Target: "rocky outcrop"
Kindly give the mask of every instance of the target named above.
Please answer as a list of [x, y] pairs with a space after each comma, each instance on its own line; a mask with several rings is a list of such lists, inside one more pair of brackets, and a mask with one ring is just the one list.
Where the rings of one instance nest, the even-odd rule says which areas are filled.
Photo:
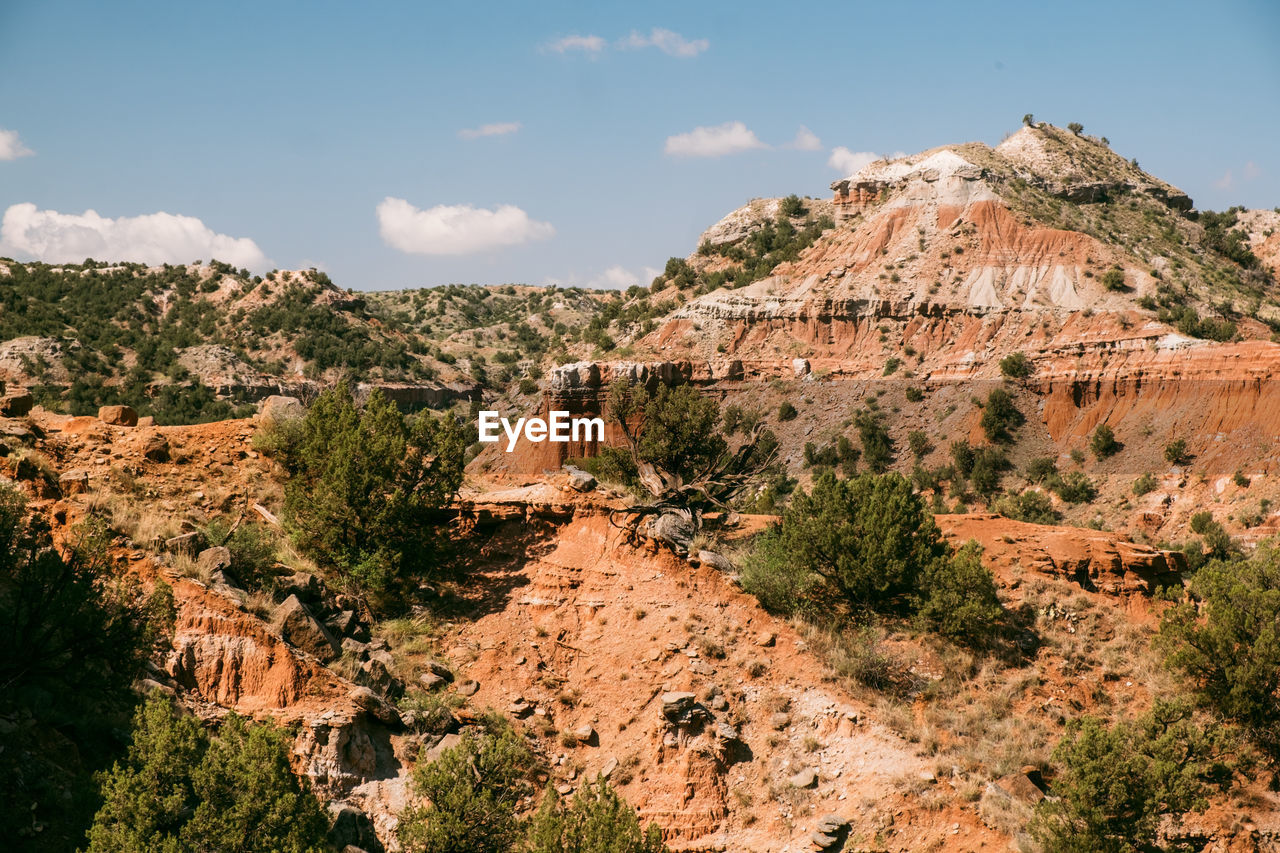
[[936, 515], [940, 528], [956, 545], [975, 539], [984, 548], [984, 563], [993, 568], [998, 577], [1010, 577], [1015, 566], [1076, 583], [1085, 589], [1111, 595], [1151, 594], [1162, 588], [1180, 584], [1186, 567], [1185, 556], [1180, 552], [1161, 549], [1126, 541], [1104, 531], [1024, 523], [989, 514]]

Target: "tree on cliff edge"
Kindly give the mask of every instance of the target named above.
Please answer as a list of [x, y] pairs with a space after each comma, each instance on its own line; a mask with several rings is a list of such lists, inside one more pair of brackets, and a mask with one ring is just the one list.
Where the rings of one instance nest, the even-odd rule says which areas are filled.
[[413, 580], [428, 577], [436, 567], [440, 548], [433, 512], [447, 503], [462, 483], [465, 442], [461, 427], [452, 417], [405, 416], [383, 395], [375, 389], [363, 407], [357, 406], [345, 383], [320, 395], [302, 420], [278, 424], [258, 445], [274, 455], [286, 473], [284, 515], [298, 545], [322, 566], [335, 571], [352, 592], [362, 595], [374, 611], [390, 606]]
[[696, 529], [700, 524], [703, 511], [727, 508], [774, 459], [778, 445], [775, 435], [758, 423], [737, 447], [732, 449], [720, 430], [721, 416], [717, 400], [700, 394], [689, 384], [674, 387], [662, 384], [652, 393], [643, 385], [621, 378], [610, 385], [607, 401], [608, 415], [617, 421], [624, 435], [639, 485], [653, 500], [629, 510], [642, 516], [676, 511], [688, 517]]

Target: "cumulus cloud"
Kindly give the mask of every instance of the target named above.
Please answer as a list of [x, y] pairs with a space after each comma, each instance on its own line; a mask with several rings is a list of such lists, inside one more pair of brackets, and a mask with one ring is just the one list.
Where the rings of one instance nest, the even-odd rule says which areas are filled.
[[506, 122], [504, 123], [495, 123], [483, 125], [477, 128], [466, 128], [457, 132], [459, 137], [466, 140], [471, 140], [483, 137], [507, 135], [518, 131], [523, 127], [521, 122]]
[[376, 207], [381, 237], [388, 245], [407, 253], [431, 255], [461, 255], [521, 244], [554, 236], [555, 230], [550, 223], [533, 220], [519, 206], [503, 205], [492, 210], [466, 205], [440, 205], [427, 209], [419, 209], [403, 199], [387, 197]]
[[23, 145], [16, 131], [0, 129], [0, 161], [9, 161], [35, 154], [32, 150]]
[[253, 240], [216, 233], [198, 218], [161, 212], [133, 217], [107, 218], [90, 209], [81, 214], [66, 214], [51, 210], [40, 210], [32, 203], [21, 203], [9, 206], [0, 225], [0, 253], [54, 263], [78, 262], [90, 257], [100, 260], [142, 262], [150, 265], [189, 263], [197, 259], [216, 259], [236, 266], [259, 270], [268, 267], [267, 258]]
[[666, 154], [681, 157], [716, 157], [728, 154], [768, 147], [749, 129], [739, 120], [712, 127], [698, 127], [687, 133], [674, 135], [667, 138], [664, 149]]
[[691, 58], [709, 49], [708, 39], [687, 39], [678, 33], [662, 28], [654, 28], [646, 35], [634, 30], [627, 38], [619, 42], [620, 47], [626, 49], [639, 49], [654, 47], [670, 56], [682, 58]]
[[623, 290], [634, 285], [648, 286], [662, 271], [658, 268], [643, 266], [637, 274], [621, 265], [613, 265], [594, 275], [584, 275], [574, 272], [566, 276], [550, 276], [543, 279], [543, 285], [555, 285], [563, 287], [582, 287], [594, 289], [614, 289]]
[[867, 165], [879, 159], [880, 155], [870, 152], [855, 152], [846, 147], [841, 146], [833, 149], [828, 162], [829, 166], [845, 175], [852, 175]]
[[810, 151], [816, 151], [822, 149], [821, 141], [818, 136], [811, 131], [805, 126], [801, 125], [794, 139], [784, 147], [786, 147], [797, 150]]
[[572, 52], [581, 52], [591, 55], [598, 55], [604, 50], [606, 43], [602, 37], [594, 35], [581, 36], [577, 35], [571, 35], [554, 40], [545, 46], [547, 50], [561, 54]]
[[887, 155], [882, 155], [871, 152], [856, 152], [842, 146], [833, 149], [828, 161], [828, 166], [847, 176], [855, 173], [871, 163], [881, 159], [894, 160], [906, 157], [906, 152], [896, 151]]
[[652, 267], [643, 267], [639, 273], [634, 273], [618, 264], [606, 269], [597, 276], [588, 281], [588, 286], [603, 289], [625, 289], [635, 285], [647, 286], [661, 271]]
[[1214, 187], [1221, 189], [1229, 189], [1233, 187], [1235, 182], [1233, 174], [1231, 170], [1227, 170], [1223, 176], [1214, 182]]

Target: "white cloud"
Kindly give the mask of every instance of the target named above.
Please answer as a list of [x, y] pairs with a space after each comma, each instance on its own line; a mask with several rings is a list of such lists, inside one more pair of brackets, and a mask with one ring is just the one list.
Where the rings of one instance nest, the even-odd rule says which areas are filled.
[[569, 35], [553, 41], [546, 45], [546, 49], [558, 53], [563, 54], [573, 51], [580, 51], [592, 55], [598, 55], [603, 51], [606, 45], [605, 41], [602, 37], [594, 35], [583, 36], [575, 35]]
[[1214, 182], [1214, 187], [1221, 189], [1229, 189], [1233, 187], [1235, 182], [1233, 174], [1231, 170], [1227, 170], [1221, 178]]
[[53, 263], [78, 262], [90, 257], [99, 260], [140, 262], [152, 265], [189, 263], [197, 259], [216, 259], [236, 266], [259, 270], [268, 267], [267, 258], [253, 240], [215, 233], [198, 218], [161, 212], [133, 217], [107, 218], [90, 209], [82, 214], [65, 214], [50, 210], [40, 210], [32, 203], [21, 203], [9, 206], [0, 225], [0, 252]]
[[8, 161], [35, 154], [32, 150], [23, 145], [16, 131], [0, 129], [0, 161]]
[[865, 166], [881, 158], [877, 154], [870, 152], [855, 152], [845, 147], [841, 146], [834, 148], [828, 161], [829, 166], [845, 175], [852, 175]]
[[675, 135], [667, 138], [664, 150], [667, 155], [686, 157], [716, 157], [728, 154], [769, 147], [756, 137], [755, 133], [749, 129], [739, 120], [712, 127], [699, 127], [688, 133]]
[[818, 136], [811, 131], [805, 126], [801, 125], [793, 141], [784, 146], [795, 150], [812, 151], [821, 150], [822, 146], [821, 141]]
[[417, 208], [403, 199], [387, 197], [376, 207], [380, 233], [385, 243], [404, 252], [429, 255], [457, 255], [474, 253], [548, 238], [554, 235], [555, 229], [550, 223], [533, 220], [520, 208], [510, 205], [502, 205], [493, 210], [466, 205], [439, 205], [425, 210]]
[[690, 40], [675, 32], [661, 28], [653, 28], [647, 36], [637, 31], [632, 31], [630, 35], [619, 42], [619, 47], [626, 49], [639, 49], [654, 47], [673, 57], [686, 58], [694, 57], [709, 48], [709, 41], [705, 39], [696, 39]]
[[634, 285], [647, 286], [661, 273], [661, 269], [645, 266], [640, 268], [639, 273], [635, 273], [620, 265], [613, 265], [595, 275], [584, 276], [574, 272], [566, 276], [550, 276], [543, 279], [543, 285], [555, 285], [563, 287], [582, 287], [594, 289], [614, 289], [623, 290]]
[[589, 280], [588, 286], [603, 289], [625, 289], [635, 285], [648, 286], [661, 271], [651, 267], [643, 267], [639, 274], [633, 273], [620, 265], [615, 265], [606, 269], [599, 275]]
[[1247, 161], [1244, 167], [1244, 177], [1248, 180], [1253, 180], [1261, 176], [1262, 171], [1254, 161]]
[[506, 122], [504, 123], [495, 123], [483, 125], [477, 128], [469, 128], [463, 129], [458, 132], [459, 137], [466, 140], [471, 140], [483, 137], [507, 135], [518, 131], [523, 127], [521, 122]]

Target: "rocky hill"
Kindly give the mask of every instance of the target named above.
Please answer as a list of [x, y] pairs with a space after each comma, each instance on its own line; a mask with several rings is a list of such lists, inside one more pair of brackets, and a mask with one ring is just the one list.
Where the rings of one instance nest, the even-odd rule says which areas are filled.
[[264, 278], [220, 264], [149, 268], [136, 264], [109, 266], [94, 262], [62, 267], [6, 261], [0, 266], [0, 380], [30, 388], [38, 403], [75, 414], [94, 414], [101, 405], [125, 403], [165, 424], [222, 419], [270, 395], [286, 393], [308, 399], [343, 376], [379, 389], [407, 407], [438, 406], [479, 396], [480, 385], [428, 339], [371, 312], [364, 296], [337, 288], [323, 273], [274, 271]]
[[[352, 294], [312, 271], [256, 277], [218, 265], [163, 268], [0, 264], [0, 367], [12, 386], [0, 402], [0, 467], [65, 550], [74, 547], [83, 521], [102, 520], [118, 577], [173, 593], [172, 638], [135, 687], [170, 695], [208, 724], [235, 712], [287, 726], [290, 764], [327, 806], [337, 850], [397, 850], [399, 824], [420, 800], [411, 774], [498, 719], [538, 756], [537, 782], [565, 795], [602, 775], [674, 851], [877, 851], [1037, 849], [1026, 826], [1061, 768], [1052, 750], [1080, 716], [1123, 722], [1182, 690], [1153, 641], [1161, 618], [1210, 556], [1237, 557], [1280, 529], [1278, 345], [1280, 214], [1264, 211], [1197, 212], [1190, 198], [1090, 136], [1034, 124], [993, 147], [969, 142], [873, 164], [833, 184], [831, 199], [756, 199], [710, 227], [688, 257], [671, 259], [651, 287], [618, 294], [511, 286]], [[287, 535], [286, 469], [257, 436], [303, 411], [300, 401], [270, 398], [250, 418], [249, 403], [282, 392], [305, 400], [341, 378], [384, 389], [407, 408], [485, 403], [523, 413], [560, 409], [607, 418], [606, 446], [624, 439], [605, 402], [611, 382], [693, 387], [718, 401], [731, 437], [763, 422], [779, 437], [777, 462], [744, 498], [679, 546], [621, 522], [636, 504], [626, 485], [562, 466], [602, 452], [597, 442], [489, 447], [471, 459], [461, 491], [432, 516], [451, 541], [438, 575], [407, 591], [394, 617], [379, 618], [346, 578], [329, 575]], [[990, 646], [959, 644], [899, 612], [849, 611], [848, 625], [768, 610], [747, 589], [748, 557], [796, 490], [826, 471], [897, 470], [908, 476], [950, 544], [978, 543], [1009, 631]], [[1247, 768], [1165, 839], [1207, 853], [1277, 849], [1280, 816], [1272, 769]], [[48, 749], [55, 767], [79, 763], [71, 748]], [[68, 742], [52, 727], [32, 735], [35, 743]]]

